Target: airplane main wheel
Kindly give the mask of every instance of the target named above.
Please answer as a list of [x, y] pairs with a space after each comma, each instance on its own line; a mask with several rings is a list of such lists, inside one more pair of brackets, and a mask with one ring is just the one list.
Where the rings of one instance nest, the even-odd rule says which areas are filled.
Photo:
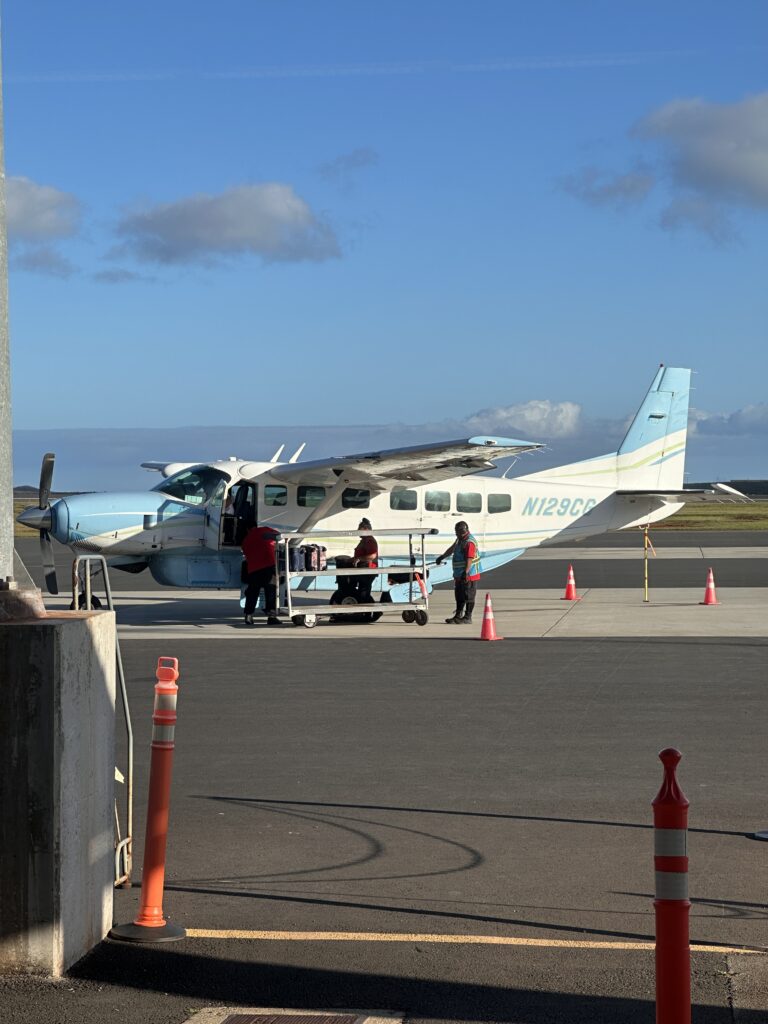
[[[93, 595], [91, 597], [91, 610], [97, 610], [102, 608], [102, 604], [100, 600], [97, 596]], [[86, 610], [86, 597], [84, 593], [80, 593], [78, 596], [78, 610]], [[69, 610], [75, 610], [75, 605], [74, 601], [70, 601]]]
[[405, 623], [410, 624], [416, 622], [416, 612], [412, 609], [407, 609], [402, 612], [402, 618]]
[[429, 620], [428, 612], [420, 609], [415, 612], [415, 619], [416, 623], [420, 626], [426, 626]]

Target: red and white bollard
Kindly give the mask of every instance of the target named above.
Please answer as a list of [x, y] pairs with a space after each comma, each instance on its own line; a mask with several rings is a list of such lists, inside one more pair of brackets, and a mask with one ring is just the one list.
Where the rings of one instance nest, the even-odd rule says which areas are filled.
[[689, 918], [687, 832], [689, 802], [680, 789], [676, 777], [676, 768], [682, 756], [676, 748], [666, 748], [658, 755], [664, 766], [664, 779], [660, 790], [653, 802], [654, 832], [656, 945], [655, 950], [656, 976], [656, 1024], [691, 1024], [691, 1003]]
[[139, 912], [133, 923], [116, 926], [109, 933], [110, 938], [140, 942], [163, 942], [185, 938], [185, 929], [167, 922], [163, 914], [163, 900], [166, 848], [168, 829], [172, 767], [175, 742], [178, 666], [178, 658], [160, 657], [157, 664], [152, 736], [149, 793], [146, 831]]

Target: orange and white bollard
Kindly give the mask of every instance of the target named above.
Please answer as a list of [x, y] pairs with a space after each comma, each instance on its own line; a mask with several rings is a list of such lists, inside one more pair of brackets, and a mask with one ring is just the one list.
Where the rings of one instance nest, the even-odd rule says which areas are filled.
[[110, 938], [139, 942], [164, 942], [185, 938], [185, 929], [172, 924], [165, 919], [162, 906], [163, 900], [166, 848], [169, 816], [172, 767], [175, 742], [178, 666], [178, 658], [160, 657], [157, 664], [152, 736], [149, 793], [146, 831], [139, 912], [133, 923], [116, 926], [109, 933]]
[[691, 1024], [691, 983], [689, 921], [687, 830], [689, 802], [680, 789], [676, 777], [676, 768], [683, 755], [674, 748], [666, 748], [658, 754], [664, 766], [664, 779], [660, 790], [653, 802], [654, 836], [656, 945], [655, 950], [656, 978], [656, 1024]]
[[572, 564], [569, 564], [565, 594], [561, 599], [567, 601], [578, 601], [582, 599], [577, 594], [576, 587], [575, 576]]
[[700, 604], [703, 605], [716, 605], [719, 603], [716, 596], [715, 582], [712, 568], [710, 567], [708, 571], [704, 599]]

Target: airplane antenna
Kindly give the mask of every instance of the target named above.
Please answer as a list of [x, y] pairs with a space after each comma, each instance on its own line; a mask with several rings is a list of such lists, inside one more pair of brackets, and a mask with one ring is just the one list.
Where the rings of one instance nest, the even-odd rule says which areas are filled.
[[285, 444], [282, 444], [274, 454], [269, 462], [274, 463], [277, 462], [285, 447]]
[[306, 446], [306, 442], [303, 442], [289, 460], [289, 464], [295, 464]]

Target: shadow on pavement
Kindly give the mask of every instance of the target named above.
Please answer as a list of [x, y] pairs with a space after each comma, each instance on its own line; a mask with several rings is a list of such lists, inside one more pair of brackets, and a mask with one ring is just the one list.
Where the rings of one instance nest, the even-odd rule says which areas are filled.
[[[502, 1022], [513, 1021], [517, 1024], [574, 1024], [579, 1021], [594, 1024], [645, 1024], [654, 1017], [654, 1006], [650, 1000], [575, 993], [547, 992], [471, 982], [433, 980], [359, 972], [321, 969], [202, 956], [177, 946], [174, 950], [134, 947], [106, 941], [70, 973], [70, 977], [127, 988], [160, 992], [219, 1005], [242, 1005], [304, 1009], [361, 1008], [407, 1012], [409, 1018], [417, 1017], [448, 1020]], [[730, 1007], [696, 1006], [696, 1024], [725, 1024], [732, 1019]], [[765, 1014], [740, 1010], [740, 1024], [764, 1024]]]

